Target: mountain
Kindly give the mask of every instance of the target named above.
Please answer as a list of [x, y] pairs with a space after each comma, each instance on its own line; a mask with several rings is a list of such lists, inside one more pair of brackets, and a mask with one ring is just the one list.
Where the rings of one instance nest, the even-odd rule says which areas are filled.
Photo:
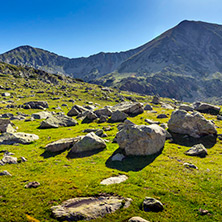
[[29, 66], [47, 71], [51, 73], [64, 74], [87, 81], [108, 86], [114, 86], [123, 90], [127, 90], [147, 94], [158, 94], [161, 96], [174, 98], [189, 101], [193, 101], [197, 99], [206, 100], [212, 97], [212, 99], [222, 97], [222, 92], [220, 89], [222, 86], [222, 26], [205, 22], [189, 21], [185, 20], [180, 23], [151, 41], [135, 49], [123, 52], [115, 53], [99, 53], [88, 57], [76, 58], [72, 59], [60, 56], [44, 50], [27, 46], [22, 46], [0, 55], [0, 61], [16, 65]]

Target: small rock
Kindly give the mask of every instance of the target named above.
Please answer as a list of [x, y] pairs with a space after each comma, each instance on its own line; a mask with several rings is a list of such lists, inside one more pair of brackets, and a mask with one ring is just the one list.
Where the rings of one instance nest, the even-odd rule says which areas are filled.
[[8, 176], [12, 176], [7, 170], [3, 170], [5, 171], [0, 172], [0, 176], [7, 175]]
[[41, 183], [34, 181], [33, 182], [29, 182], [26, 186], [25, 184], [25, 188], [36, 188], [41, 185], [39, 184]]
[[169, 117], [165, 114], [160, 114], [156, 117], [162, 119], [163, 118], [167, 118]]
[[198, 210], [201, 215], [205, 215], [209, 213], [209, 211], [207, 210], [205, 210], [201, 208]]
[[1, 161], [5, 164], [17, 164], [17, 158], [16, 157], [8, 156], [3, 156], [2, 160]]
[[143, 203], [142, 207], [144, 211], [149, 211], [158, 212], [163, 210], [164, 208], [163, 209], [163, 204], [159, 201], [154, 198], [150, 197], [146, 197], [143, 202]]
[[189, 163], [184, 163], [183, 166], [187, 168], [199, 169], [198, 168], [198, 167], [193, 164]]
[[136, 216], [137, 217], [133, 217], [128, 220], [128, 222], [150, 222], [140, 217]]
[[116, 154], [113, 156], [112, 156], [111, 160], [114, 161], [121, 161], [126, 157], [122, 154], [118, 153]]
[[185, 152], [185, 154], [191, 156], [195, 156], [204, 157], [208, 154], [206, 148], [203, 146], [205, 145], [199, 144], [192, 146], [190, 149]]
[[148, 104], [146, 104], [144, 108], [144, 110], [153, 110], [152, 106]]
[[105, 179], [100, 182], [100, 184], [104, 185], [117, 184], [118, 184], [127, 180], [129, 178], [125, 175], [120, 175], [118, 176], [112, 177]]

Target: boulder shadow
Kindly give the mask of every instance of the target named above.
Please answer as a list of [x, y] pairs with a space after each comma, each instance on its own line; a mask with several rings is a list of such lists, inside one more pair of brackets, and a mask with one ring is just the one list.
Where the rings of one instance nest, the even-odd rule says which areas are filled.
[[162, 152], [163, 148], [157, 153], [153, 155], [139, 156], [125, 156], [125, 158], [121, 161], [112, 161], [112, 157], [118, 153], [121, 154], [125, 154], [123, 150], [119, 148], [113, 153], [105, 163], [108, 168], [116, 169], [122, 171], [126, 172], [130, 171], [134, 171], [136, 172], [141, 170], [153, 162]]
[[71, 159], [79, 158], [88, 157], [96, 154], [104, 150], [105, 149], [95, 149], [97, 150], [88, 151], [77, 153], [69, 152], [66, 157], [66, 158]]
[[202, 144], [207, 148], [211, 148], [215, 145], [217, 140], [217, 136], [215, 135], [206, 135], [199, 138], [194, 138], [188, 135], [174, 133], [170, 132], [172, 136], [172, 140], [171, 143], [173, 143], [184, 146], [190, 147], [197, 144]]
[[45, 150], [40, 156], [44, 158], [44, 159], [48, 159], [49, 158], [54, 157], [64, 152], [66, 150], [58, 152], [53, 152], [47, 151]]

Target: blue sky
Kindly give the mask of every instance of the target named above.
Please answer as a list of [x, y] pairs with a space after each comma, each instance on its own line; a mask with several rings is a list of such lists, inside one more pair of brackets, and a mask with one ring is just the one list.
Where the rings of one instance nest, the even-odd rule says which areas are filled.
[[42, 48], [55, 53], [72, 58], [87, 56], [101, 52], [114, 52], [123, 51], [137, 47], [151, 40], [168, 29], [176, 25], [183, 20], [195, 20], [208, 22], [222, 24], [222, 0], [62, 0], [8, 0], [10, 1], [0, 0], [0, 53], [2, 53], [22, 45], [30, 45], [34, 47]]

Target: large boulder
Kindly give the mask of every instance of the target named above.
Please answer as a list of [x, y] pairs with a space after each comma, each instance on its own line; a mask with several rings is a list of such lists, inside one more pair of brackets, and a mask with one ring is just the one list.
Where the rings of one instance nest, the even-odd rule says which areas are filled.
[[74, 143], [78, 141], [81, 137], [77, 137], [75, 138], [65, 138], [58, 140], [46, 145], [45, 147], [46, 151], [55, 152], [60, 152], [70, 148], [74, 145]]
[[125, 198], [117, 196], [99, 196], [97, 197], [82, 197], [70, 199], [64, 202], [60, 205], [55, 206], [51, 207], [52, 212], [54, 217], [55, 217], [59, 220], [73, 221], [84, 220], [88, 220], [95, 219], [99, 217], [104, 217], [107, 213], [112, 213], [121, 208], [125, 208], [129, 207], [132, 200], [133, 199], [127, 198]]
[[199, 102], [195, 102], [193, 105], [195, 110], [200, 112], [203, 113], [207, 113], [215, 115], [219, 114], [220, 111], [220, 107], [205, 103]]
[[172, 113], [172, 114], [170, 119], [168, 123], [168, 130], [171, 132], [181, 134], [186, 134], [192, 137], [197, 138], [198, 138], [205, 135], [213, 134], [217, 134], [217, 131], [214, 124], [210, 121], [205, 119], [201, 114], [197, 112], [189, 113], [183, 110], [177, 110]]
[[150, 126], [144, 125], [139, 125], [125, 124], [125, 126], [117, 133], [116, 138], [117, 143], [118, 143], [120, 148], [125, 150], [126, 155], [151, 155], [159, 152], [164, 146], [165, 141], [166, 137], [166, 133], [164, 129], [161, 127], [155, 124], [149, 125]]
[[15, 143], [28, 144], [29, 144], [39, 139], [39, 137], [38, 136], [34, 134], [30, 134], [21, 132], [16, 132], [18, 133], [3, 133], [0, 137], [0, 144], [5, 144], [10, 145]]
[[24, 108], [39, 109], [45, 108], [49, 108], [48, 103], [45, 101], [29, 101], [31, 102], [24, 103], [23, 106]]
[[112, 110], [106, 107], [105, 108], [99, 109], [93, 112], [99, 117], [104, 116], [111, 116], [112, 114]]
[[40, 111], [42, 112], [35, 113], [30, 116], [33, 117], [35, 119], [45, 119], [49, 117], [52, 117], [53, 116], [51, 112], [44, 111]]
[[129, 115], [136, 115], [140, 114], [144, 112], [143, 104], [142, 104], [138, 102], [123, 102], [121, 103], [120, 103], [116, 105], [111, 108], [113, 112], [118, 110], [119, 111], [123, 112]]
[[76, 116], [88, 110], [88, 109], [85, 108], [79, 105], [74, 105], [71, 110], [67, 113], [67, 115], [73, 117], [71, 116]]
[[111, 116], [110, 121], [113, 122], [122, 122], [127, 119], [127, 114], [125, 114], [125, 113], [118, 110], [116, 111], [114, 111]]
[[78, 124], [76, 120], [75, 120], [71, 117], [61, 114], [57, 114], [59, 115], [49, 117], [45, 120], [42, 121], [40, 126], [38, 127], [41, 129], [51, 128], [66, 127], [74, 126]]
[[10, 120], [6, 119], [0, 119], [0, 133], [9, 132], [7, 133], [12, 133], [16, 131], [12, 126], [13, 125], [14, 125]]
[[73, 153], [78, 153], [90, 151], [101, 149], [103, 149], [107, 146], [106, 145], [105, 141], [98, 136], [93, 132], [89, 133], [83, 137], [77, 142], [72, 147], [70, 152]]

